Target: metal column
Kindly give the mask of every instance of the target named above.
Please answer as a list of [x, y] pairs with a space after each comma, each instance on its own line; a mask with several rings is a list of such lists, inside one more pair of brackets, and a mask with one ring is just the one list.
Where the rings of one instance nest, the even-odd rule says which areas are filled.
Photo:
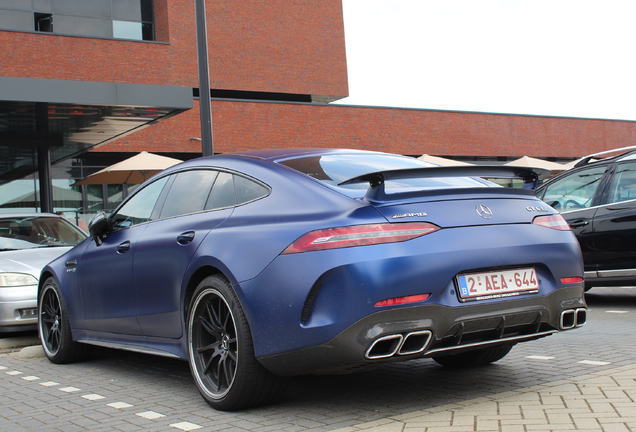
[[207, 28], [205, 10], [205, 0], [195, 0], [196, 21], [197, 49], [199, 80], [200, 115], [201, 129], [202, 151], [202, 156], [210, 156], [214, 154], [213, 138], [212, 133], [212, 124], [209, 74]]

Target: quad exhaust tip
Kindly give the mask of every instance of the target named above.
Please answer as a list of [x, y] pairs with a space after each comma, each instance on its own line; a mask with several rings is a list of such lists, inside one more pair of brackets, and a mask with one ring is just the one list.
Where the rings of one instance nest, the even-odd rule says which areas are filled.
[[561, 313], [560, 322], [560, 326], [561, 330], [565, 330], [579, 327], [583, 326], [586, 322], [587, 314], [587, 308], [578, 308], [576, 309], [570, 309], [566, 310]]
[[431, 331], [425, 330], [423, 331], [410, 332], [405, 335], [399, 334], [390, 335], [379, 338], [373, 342], [365, 354], [366, 358], [372, 360], [387, 358], [397, 355], [410, 355], [419, 353], [424, 351], [432, 336]]

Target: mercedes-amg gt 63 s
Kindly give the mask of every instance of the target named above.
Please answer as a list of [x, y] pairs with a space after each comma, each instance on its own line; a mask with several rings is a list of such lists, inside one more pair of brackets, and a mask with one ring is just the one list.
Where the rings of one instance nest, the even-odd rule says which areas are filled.
[[[515, 344], [579, 327], [586, 321], [582, 256], [578, 242], [558, 212], [535, 197], [533, 187], [545, 171], [515, 167], [438, 167], [410, 157], [366, 151], [318, 149], [282, 149], [267, 151], [251, 151], [200, 158], [173, 166], [144, 183], [110, 215], [98, 214], [90, 224], [90, 237], [43, 269], [38, 290], [39, 330], [46, 356], [56, 364], [85, 359], [92, 344], [175, 357], [189, 361], [194, 380], [204, 399], [215, 409], [231, 410], [269, 403], [279, 398], [284, 377], [312, 373], [341, 373], [390, 362], [429, 358], [447, 367], [471, 367], [501, 360]], [[528, 188], [503, 188], [483, 178], [523, 178]]]

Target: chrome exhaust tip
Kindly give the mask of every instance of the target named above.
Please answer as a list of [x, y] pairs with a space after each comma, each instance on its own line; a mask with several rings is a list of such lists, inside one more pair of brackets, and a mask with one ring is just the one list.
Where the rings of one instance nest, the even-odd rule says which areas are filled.
[[401, 346], [404, 338], [401, 334], [396, 334], [382, 337], [373, 342], [365, 354], [365, 358], [372, 360], [386, 358], [390, 357], [396, 354], [396, 353]]
[[560, 326], [561, 330], [565, 330], [574, 328], [576, 324], [576, 311], [573, 309], [562, 311], [560, 319]]
[[583, 326], [586, 322], [587, 314], [587, 309], [585, 308], [579, 308], [578, 310], [577, 308], [575, 312], [576, 316], [576, 322], [575, 327], [579, 327]]
[[424, 351], [428, 344], [432, 336], [431, 331], [426, 330], [424, 331], [420, 331], [408, 333], [405, 337], [398, 351], [398, 355], [407, 355], [420, 353]]

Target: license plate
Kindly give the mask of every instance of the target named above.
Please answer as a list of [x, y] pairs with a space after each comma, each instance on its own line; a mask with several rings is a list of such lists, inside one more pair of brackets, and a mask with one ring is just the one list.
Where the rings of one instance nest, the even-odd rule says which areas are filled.
[[483, 300], [517, 296], [523, 294], [531, 294], [539, 291], [539, 285], [534, 268], [523, 268], [519, 269], [477, 273], [457, 275], [457, 281], [459, 288], [460, 299], [463, 301], [476, 300]]

